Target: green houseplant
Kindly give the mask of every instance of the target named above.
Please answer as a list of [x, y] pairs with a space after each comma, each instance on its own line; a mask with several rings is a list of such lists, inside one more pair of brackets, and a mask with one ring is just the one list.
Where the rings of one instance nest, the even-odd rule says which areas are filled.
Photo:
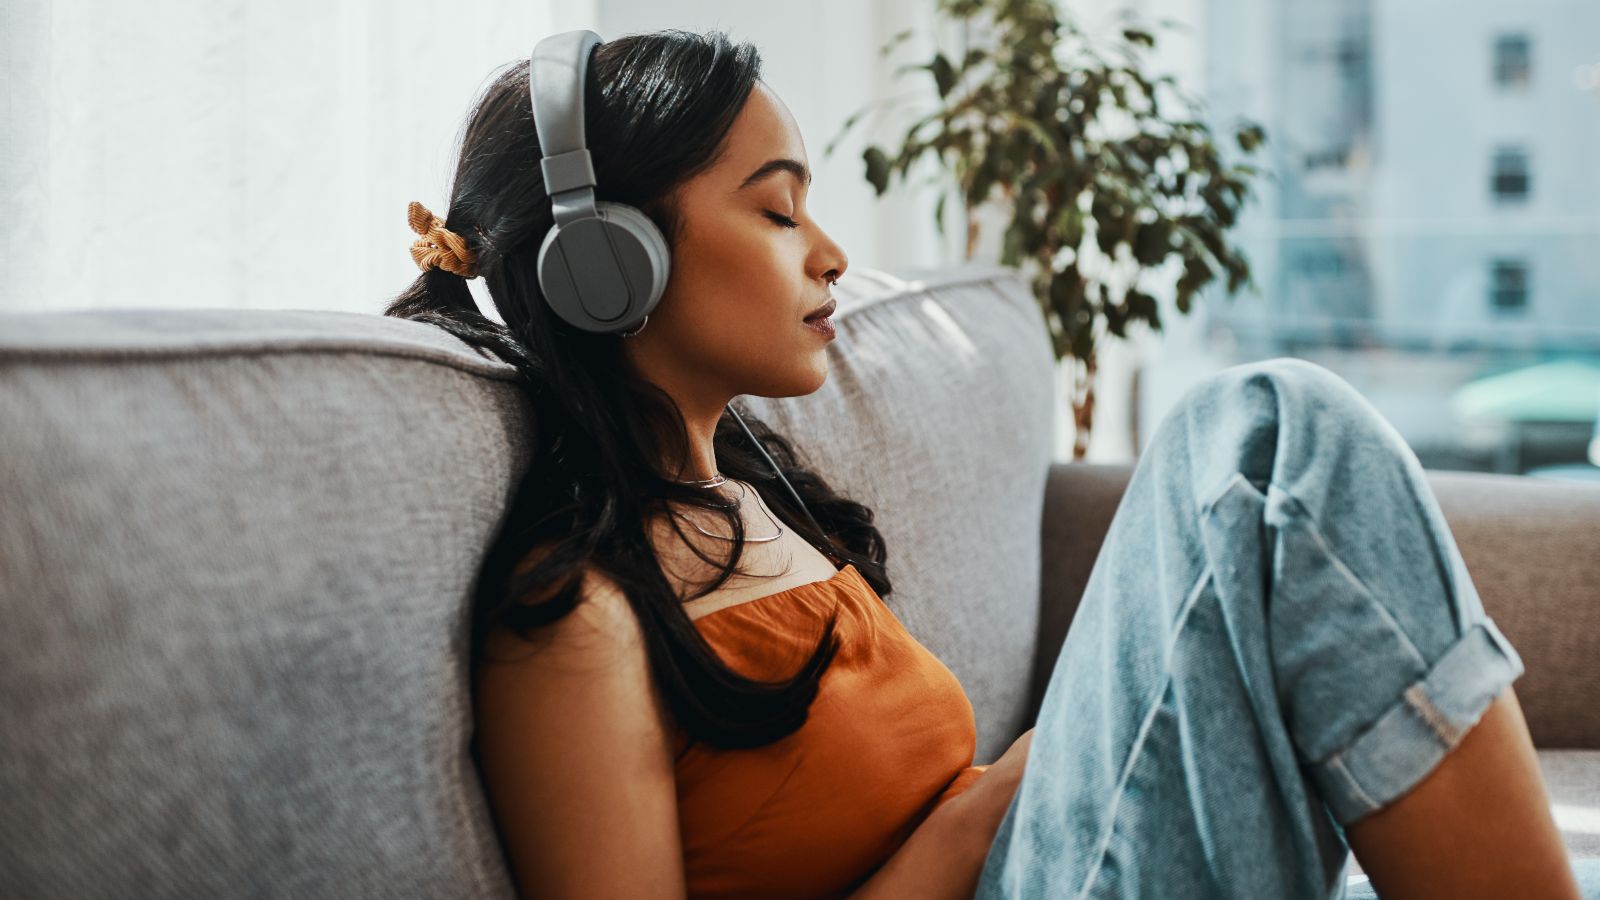
[[[1139, 320], [1158, 333], [1161, 328], [1154, 288], [1161, 279], [1171, 284], [1177, 309], [1187, 315], [1199, 290], [1224, 276], [1228, 295], [1253, 284], [1249, 262], [1225, 237], [1251, 193], [1249, 182], [1261, 169], [1225, 161], [1194, 101], [1180, 94], [1171, 75], [1150, 79], [1142, 69], [1141, 53], [1156, 46], [1153, 32], [1133, 26], [1123, 28], [1118, 61], [1095, 49], [1083, 29], [1048, 0], [939, 0], [936, 11], [967, 38], [958, 55], [935, 52], [927, 63], [901, 66], [895, 74], [929, 72], [937, 86], [938, 108], [915, 121], [893, 155], [873, 144], [862, 151], [867, 178], [881, 197], [896, 170], [904, 181], [917, 160], [930, 153], [943, 162], [935, 218], [940, 235], [951, 181], [966, 213], [966, 258], [971, 260], [978, 240], [977, 206], [996, 200], [1010, 211], [1000, 261], [1027, 274], [1050, 328], [1056, 358], [1075, 358], [1075, 459], [1084, 458], [1093, 421], [1097, 344], [1105, 331], [1124, 339], [1128, 325]], [[1244, 122], [1234, 136], [1243, 154], [1253, 154], [1266, 138], [1260, 125]], [[830, 156], [838, 141], [875, 103], [852, 114], [824, 151]], [[885, 56], [914, 32], [896, 34], [880, 51]], [[1182, 107], [1177, 115], [1164, 115], [1162, 93]]]

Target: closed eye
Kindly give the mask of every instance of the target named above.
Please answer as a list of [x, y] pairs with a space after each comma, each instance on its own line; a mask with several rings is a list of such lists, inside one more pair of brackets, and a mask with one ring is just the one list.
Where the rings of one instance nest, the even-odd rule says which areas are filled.
[[793, 219], [774, 212], [769, 211], [765, 214], [778, 224], [788, 228], [795, 228], [799, 227], [799, 223]]

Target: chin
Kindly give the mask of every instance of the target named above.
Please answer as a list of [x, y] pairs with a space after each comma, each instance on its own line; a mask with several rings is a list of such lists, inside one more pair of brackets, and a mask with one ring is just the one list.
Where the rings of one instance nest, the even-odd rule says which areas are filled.
[[816, 353], [817, 365], [812, 383], [809, 389], [803, 393], [807, 394], [813, 393], [818, 390], [826, 383], [830, 367], [825, 347], [824, 349]]
[[774, 385], [774, 392], [765, 396], [778, 397], [793, 397], [809, 395], [820, 389], [826, 382], [828, 375], [828, 367], [825, 357], [811, 367], [797, 371], [783, 378]]
[[821, 389], [826, 382], [827, 378], [827, 372], [825, 367], [820, 377], [816, 379], [814, 384], [810, 389], [803, 392], [802, 395], [808, 395]]

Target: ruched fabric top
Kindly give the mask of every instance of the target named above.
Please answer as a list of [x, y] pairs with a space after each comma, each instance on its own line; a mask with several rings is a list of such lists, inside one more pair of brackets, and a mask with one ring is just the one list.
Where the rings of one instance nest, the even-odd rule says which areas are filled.
[[934, 809], [966, 790], [989, 766], [972, 766], [977, 742], [973, 707], [953, 673], [909, 633], [853, 565], [847, 565], [830, 578], [715, 610], [694, 620], [699, 631], [726, 662], [741, 675], [769, 680], [792, 677], [816, 646], [828, 617], [837, 609], [840, 648], [821, 680], [806, 721], [797, 731], [764, 748], [724, 750], [689, 741], [681, 726], [676, 734], [676, 782], [688, 893], [691, 898], [820, 898], [845, 896], [879, 868]]

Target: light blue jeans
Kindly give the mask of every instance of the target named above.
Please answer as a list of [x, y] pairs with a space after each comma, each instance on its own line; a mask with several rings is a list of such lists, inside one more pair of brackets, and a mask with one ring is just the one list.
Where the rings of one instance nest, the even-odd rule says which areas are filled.
[[1020, 786], [1003, 818], [980, 877], [976, 898], [1374, 898], [1370, 886], [1346, 888], [1346, 826], [1397, 799], [1424, 778], [1524, 669], [1522, 659], [1486, 613], [1415, 455], [1389, 423], [1349, 384], [1316, 363], [1284, 357], [1229, 367], [1191, 388], [1152, 434], [1117, 509], [1047, 686]]

